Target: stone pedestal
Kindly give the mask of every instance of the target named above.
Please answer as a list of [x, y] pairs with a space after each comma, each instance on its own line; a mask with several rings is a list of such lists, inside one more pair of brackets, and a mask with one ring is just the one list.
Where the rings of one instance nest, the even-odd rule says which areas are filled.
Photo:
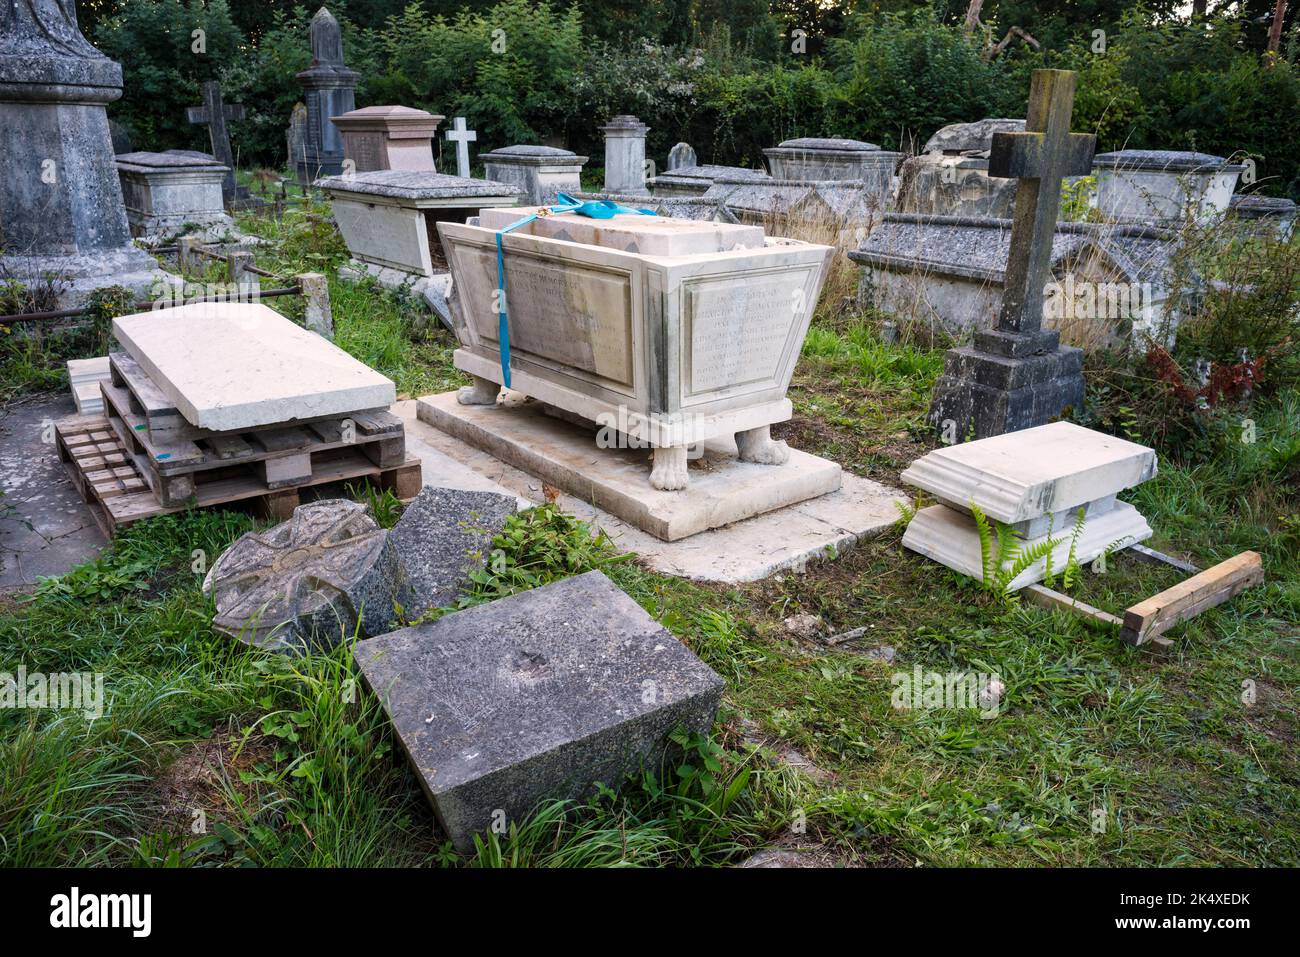
[[188, 151], [136, 152], [118, 155], [116, 159], [131, 235], [148, 245], [158, 245], [169, 241], [182, 231], [196, 232], [207, 241], [233, 231], [234, 223], [226, 213], [223, 204], [222, 184], [227, 168], [205, 154]]
[[526, 205], [554, 205], [558, 191], [573, 194], [581, 190], [580, 173], [588, 158], [557, 147], [534, 145], [515, 145], [480, 155], [488, 179], [517, 186], [523, 195]]
[[132, 246], [105, 108], [122, 94], [121, 67], [90, 45], [78, 31], [73, 5], [49, 0], [30, 0], [9, 7], [0, 17], [0, 156], [4, 157], [6, 173], [0, 177], [0, 238], [5, 270], [21, 282], [35, 285], [51, 275], [60, 285], [59, 306], [65, 308], [81, 304], [96, 289], [120, 284], [144, 299], [161, 292], [159, 286], [172, 281], [148, 255]]
[[1187, 217], [1200, 220], [1221, 216], [1228, 208], [1238, 178], [1245, 168], [1222, 157], [1196, 152], [1149, 150], [1124, 150], [1097, 155], [1093, 161], [1093, 171], [1097, 179], [1097, 207], [1107, 219], [1121, 222], [1176, 223]]
[[311, 25], [313, 60], [310, 68], [295, 75], [304, 89], [308, 120], [302, 157], [296, 159], [298, 180], [301, 185], [310, 185], [317, 177], [340, 174], [343, 170], [344, 150], [343, 137], [330, 118], [352, 112], [355, 108], [355, 89], [360, 75], [344, 65], [339, 25], [326, 8], [322, 7], [313, 18]]
[[323, 179], [316, 183], [331, 201], [335, 219], [353, 257], [363, 263], [425, 277], [447, 272], [437, 228], [438, 221], [462, 222], [486, 206], [517, 206], [519, 197], [514, 185], [427, 172], [378, 171]]
[[[935, 450], [915, 461], [901, 476], [903, 481], [937, 498], [942, 503], [919, 511], [908, 526], [902, 544], [945, 565], [979, 580], [984, 576], [983, 551], [971, 508], [974, 504], [990, 522], [1009, 526], [1021, 551], [1053, 539], [1052, 567], [1060, 572], [1072, 552], [1079, 563], [1088, 562], [1107, 551], [1133, 545], [1149, 537], [1152, 530], [1135, 507], [1117, 500], [1116, 494], [1153, 478], [1157, 470], [1156, 453], [1147, 447], [1068, 423], [1051, 424]], [[1048, 563], [1041, 559], [1016, 575], [1010, 586], [1015, 590], [1045, 577]], [[1080, 509], [1084, 514], [1083, 528], [1076, 538], [1074, 531]], [[997, 535], [992, 532], [992, 547], [996, 548]]]
[[638, 195], [646, 193], [645, 140], [649, 128], [633, 115], [621, 115], [613, 118], [602, 130], [605, 136], [605, 191], [609, 193], [620, 193]]
[[359, 173], [383, 170], [422, 172], [436, 172], [432, 149], [432, 140], [443, 117], [407, 107], [394, 105], [368, 107], [330, 118], [343, 137], [345, 158], [352, 161], [351, 173]]

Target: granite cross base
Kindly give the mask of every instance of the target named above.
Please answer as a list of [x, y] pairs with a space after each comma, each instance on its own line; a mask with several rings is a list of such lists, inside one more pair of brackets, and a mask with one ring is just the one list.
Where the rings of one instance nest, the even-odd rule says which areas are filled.
[[982, 438], [1039, 426], [1061, 417], [1068, 408], [1081, 409], [1084, 395], [1081, 349], [1059, 345], [1059, 334], [1049, 329], [1020, 334], [999, 330], [977, 332], [974, 345], [949, 350], [945, 358], [945, 370], [935, 383], [928, 420], [946, 439], [960, 442], [970, 435]]

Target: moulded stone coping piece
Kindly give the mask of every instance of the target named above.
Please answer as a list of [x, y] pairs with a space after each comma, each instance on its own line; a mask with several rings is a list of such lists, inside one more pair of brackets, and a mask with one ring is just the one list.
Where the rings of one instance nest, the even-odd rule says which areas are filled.
[[987, 516], [1010, 525], [1092, 502], [1145, 482], [1156, 474], [1157, 464], [1155, 450], [1067, 422], [1056, 422], [1032, 428], [941, 448], [922, 456], [900, 475], [903, 481], [958, 509], [967, 510], [972, 500]]

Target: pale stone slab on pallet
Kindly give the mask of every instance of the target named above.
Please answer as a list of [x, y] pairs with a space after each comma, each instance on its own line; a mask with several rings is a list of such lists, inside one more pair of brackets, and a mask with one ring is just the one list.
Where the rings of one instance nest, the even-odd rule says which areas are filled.
[[395, 384], [320, 336], [303, 329], [263, 304], [203, 303], [119, 317], [113, 321], [113, 334], [193, 426], [219, 431], [255, 428], [296, 420], [391, 406], [396, 396]]
[[967, 511], [972, 500], [989, 517], [1008, 524], [1020, 523], [1094, 502], [1146, 481], [1157, 473], [1156, 453], [1150, 448], [1064, 421], [937, 449], [916, 460], [900, 475], [903, 481], [921, 489], [953, 508]]
[[521, 821], [542, 799], [582, 799], [593, 792], [598, 782], [617, 788], [628, 774], [657, 769], [669, 747], [668, 735], [678, 726], [699, 734], [710, 730], [725, 685], [721, 678], [600, 572], [593, 571], [356, 644], [353, 653], [366, 682], [383, 705], [445, 832], [464, 851], [503, 813], [507, 824]]
[[[943, 505], [933, 505], [918, 511], [908, 526], [903, 538], [903, 546], [977, 580], [983, 580], [982, 550], [977, 525], [971, 516]], [[1092, 561], [1106, 551], [1125, 547], [1146, 540], [1152, 533], [1150, 526], [1134, 507], [1124, 502], [1116, 502], [1113, 508], [1086, 522], [1075, 546], [1075, 558], [1081, 564]], [[1069, 556], [1072, 528], [1067, 526], [1048, 535], [1026, 540], [1017, 547], [1028, 550], [1049, 538], [1060, 539], [1052, 553], [1053, 570], [1064, 569]], [[1014, 578], [1009, 587], [1013, 592], [1043, 579], [1046, 572], [1046, 560], [1039, 560]], [[990, 546], [997, 549], [995, 537]]]

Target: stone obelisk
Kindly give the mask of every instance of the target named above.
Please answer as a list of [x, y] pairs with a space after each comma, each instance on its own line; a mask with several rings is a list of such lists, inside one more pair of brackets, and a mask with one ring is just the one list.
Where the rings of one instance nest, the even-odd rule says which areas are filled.
[[109, 130], [106, 105], [122, 96], [122, 68], [91, 45], [79, 32], [73, 0], [6, 0], [0, 8], [0, 156], [4, 157], [4, 171], [0, 178], [0, 261], [8, 273], [29, 286], [51, 276], [60, 290], [59, 306], [66, 309], [81, 304], [94, 289], [115, 285], [126, 286], [142, 300], [161, 292], [157, 284], [172, 281], [147, 254], [132, 245]]

